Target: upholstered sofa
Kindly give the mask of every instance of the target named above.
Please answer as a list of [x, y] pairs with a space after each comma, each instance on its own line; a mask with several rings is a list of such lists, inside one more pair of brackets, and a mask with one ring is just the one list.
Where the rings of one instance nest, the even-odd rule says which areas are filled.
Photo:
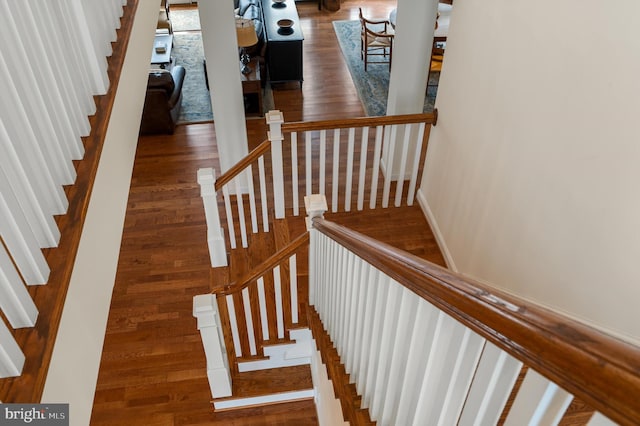
[[150, 70], [148, 80], [145, 100], [140, 129], [141, 134], [173, 133], [177, 122], [182, 100], [182, 88], [185, 76], [185, 68], [179, 65], [175, 65], [171, 70], [160, 69]]

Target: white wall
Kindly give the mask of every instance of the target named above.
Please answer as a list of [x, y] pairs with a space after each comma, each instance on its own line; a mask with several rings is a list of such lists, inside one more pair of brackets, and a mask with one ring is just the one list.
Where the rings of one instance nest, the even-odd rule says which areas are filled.
[[136, 148], [156, 23], [158, 2], [140, 1], [138, 7], [106, 137], [76, 259], [42, 398], [42, 402], [70, 403], [70, 425], [85, 425], [89, 424], [117, 264], [128, 195]]
[[502, 288], [564, 311], [640, 343], [640, 267], [640, 26], [640, 2], [633, 0], [606, 2], [593, 0], [535, 1], [486, 0], [454, 3], [448, 42], [437, 101], [440, 114], [437, 127], [432, 130], [421, 193], [452, 262], [458, 270]]

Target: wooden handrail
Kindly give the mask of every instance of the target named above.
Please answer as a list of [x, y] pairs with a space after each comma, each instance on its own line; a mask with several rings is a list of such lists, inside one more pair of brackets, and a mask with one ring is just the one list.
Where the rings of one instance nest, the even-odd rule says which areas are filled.
[[259, 278], [296, 252], [301, 246], [309, 243], [309, 232], [306, 232], [298, 237], [283, 248], [256, 267], [244, 277], [236, 281], [225, 286], [222, 289], [211, 292], [219, 296], [233, 294], [241, 291], [251, 283]]
[[271, 143], [269, 140], [265, 140], [255, 148], [245, 157], [229, 169], [216, 180], [215, 187], [216, 191], [220, 190], [225, 184], [229, 182], [271, 148]]
[[[282, 123], [282, 132], [295, 132], [344, 128], [369, 127], [383, 125], [392, 125], [418, 123], [423, 122], [429, 124], [436, 125], [438, 114], [436, 109], [431, 113], [411, 114], [391, 116], [367, 117], [363, 117], [339, 120], [327, 120], [311, 122], [302, 122]], [[266, 139], [246, 156], [218, 178], [215, 184], [215, 190], [217, 191], [234, 178], [262, 155], [270, 149], [272, 143]]]
[[346, 119], [317, 121], [313, 122], [300, 122], [282, 123], [282, 129], [283, 133], [290, 132], [311, 131], [329, 129], [367, 127], [373, 127], [382, 125], [406, 124], [423, 122], [435, 125], [437, 120], [437, 109], [432, 113], [411, 114], [390, 116], [362, 117]]
[[435, 306], [585, 402], [611, 419], [623, 425], [640, 425], [640, 405], [637, 400], [640, 393], [640, 348], [622, 341], [577, 321], [475, 281], [346, 228], [316, 217], [312, 227], [330, 237]]

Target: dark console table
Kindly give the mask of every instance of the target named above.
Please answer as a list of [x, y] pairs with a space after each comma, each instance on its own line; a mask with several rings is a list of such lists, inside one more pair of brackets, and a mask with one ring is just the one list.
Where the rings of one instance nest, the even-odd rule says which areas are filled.
[[[276, 3], [271, 0], [263, 0], [262, 3], [267, 44], [266, 61], [269, 81], [272, 83], [294, 81], [303, 82], [303, 56], [302, 43], [304, 39], [300, 25], [299, 18], [294, 0], [286, 0], [281, 3]], [[282, 19], [290, 19], [293, 23], [290, 29], [280, 28], [276, 23]]]

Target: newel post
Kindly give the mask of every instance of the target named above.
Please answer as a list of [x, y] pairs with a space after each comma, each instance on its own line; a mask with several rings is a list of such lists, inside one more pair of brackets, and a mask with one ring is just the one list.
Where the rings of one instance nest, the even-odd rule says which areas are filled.
[[266, 115], [266, 122], [269, 127], [268, 136], [271, 143], [272, 170], [273, 178], [273, 185], [275, 209], [275, 219], [284, 218], [284, 188], [283, 167], [282, 142], [284, 138], [282, 132], [282, 123], [284, 123], [284, 118], [282, 112], [278, 110], [271, 110]]
[[219, 211], [216, 197], [215, 184], [215, 171], [211, 168], [202, 168], [197, 171], [197, 178], [200, 185], [201, 195], [203, 201], [205, 212], [207, 227], [207, 238], [211, 263], [212, 267], [220, 267], [228, 265], [224, 237], [224, 231], [221, 226]]
[[196, 295], [193, 300], [193, 316], [197, 318], [197, 326], [200, 332], [204, 348], [207, 364], [207, 374], [212, 395], [213, 398], [227, 397], [232, 395], [232, 391], [230, 370], [225, 348], [223, 332], [221, 328], [215, 295], [212, 294]]
[[321, 194], [313, 194], [304, 197], [305, 210], [307, 211], [306, 223], [310, 238], [309, 247], [309, 266], [309, 278], [308, 295], [310, 305], [315, 305], [315, 299], [317, 259], [316, 260], [317, 255], [315, 247], [317, 239], [317, 231], [313, 230], [312, 221], [314, 217], [323, 217], [324, 213], [328, 210], [328, 207], [325, 195]]

